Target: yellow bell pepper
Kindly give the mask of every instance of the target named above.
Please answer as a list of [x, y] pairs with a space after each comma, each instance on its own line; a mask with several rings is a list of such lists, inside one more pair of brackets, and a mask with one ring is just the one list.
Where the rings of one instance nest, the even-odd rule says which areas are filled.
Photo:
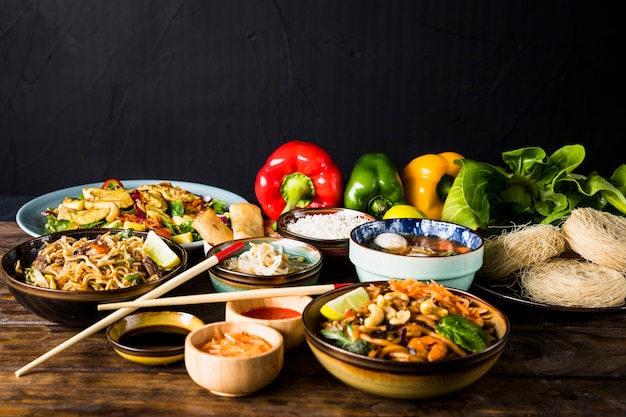
[[437, 154], [425, 154], [415, 158], [402, 170], [401, 178], [404, 188], [404, 196], [407, 203], [415, 207], [431, 219], [441, 220], [443, 207], [450, 188], [462, 166], [453, 163], [455, 159], [463, 159], [463, 156], [455, 152], [444, 152]]

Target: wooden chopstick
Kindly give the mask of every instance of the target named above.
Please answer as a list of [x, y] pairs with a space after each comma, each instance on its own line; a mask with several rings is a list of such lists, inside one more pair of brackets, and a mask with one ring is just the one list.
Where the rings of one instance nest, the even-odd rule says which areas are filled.
[[[236, 242], [223, 250], [181, 273], [175, 277], [140, 297], [136, 300], [147, 300], [157, 298], [187, 281], [193, 277], [217, 264], [222, 260], [231, 256], [244, 248], [243, 242]], [[15, 372], [16, 377], [20, 377], [38, 365], [42, 363], [76, 343], [90, 336], [134, 311], [137, 308], [124, 308], [116, 311], [105, 317], [87, 328], [31, 362]]]
[[265, 288], [242, 291], [202, 294], [154, 299], [112, 303], [102, 304], [98, 305], [98, 310], [110, 310], [123, 308], [157, 307], [222, 302], [241, 300], [288, 296], [321, 294], [349, 284], [322, 284], [320, 285], [309, 285], [294, 287]]

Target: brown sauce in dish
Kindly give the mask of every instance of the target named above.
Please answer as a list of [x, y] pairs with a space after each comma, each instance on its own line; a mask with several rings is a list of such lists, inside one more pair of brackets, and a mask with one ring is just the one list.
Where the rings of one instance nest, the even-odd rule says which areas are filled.
[[153, 325], [131, 330], [121, 335], [118, 342], [119, 344], [131, 349], [165, 350], [179, 348], [184, 346], [185, 339], [190, 330], [181, 327], [170, 325]]
[[271, 306], [266, 306], [264, 307], [259, 307], [253, 308], [243, 312], [242, 315], [252, 318], [272, 320], [293, 318], [301, 316], [300, 312], [290, 309], [281, 307]]

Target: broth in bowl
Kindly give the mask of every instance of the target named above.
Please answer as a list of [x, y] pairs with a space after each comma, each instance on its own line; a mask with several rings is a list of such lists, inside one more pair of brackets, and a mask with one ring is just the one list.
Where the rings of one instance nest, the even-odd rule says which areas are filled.
[[451, 256], [469, 252], [471, 248], [456, 241], [436, 236], [430, 236], [384, 232], [364, 242], [365, 246], [378, 250], [400, 255], [413, 256]]

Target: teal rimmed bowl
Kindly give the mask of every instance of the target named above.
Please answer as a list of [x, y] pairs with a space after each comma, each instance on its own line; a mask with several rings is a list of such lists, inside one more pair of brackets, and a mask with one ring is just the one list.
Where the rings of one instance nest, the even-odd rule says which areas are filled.
[[[232, 256], [238, 257], [244, 252], [249, 251], [253, 244], [259, 245], [265, 243], [272, 245], [277, 251], [281, 249], [291, 257], [302, 257], [308, 266], [300, 271], [277, 275], [262, 275], [253, 273], [230, 270], [226, 265], [226, 260], [219, 263], [208, 270], [211, 281], [216, 291], [221, 292], [239, 291], [262, 288], [309, 285], [314, 284], [318, 281], [323, 262], [323, 256], [320, 250], [311, 244], [287, 238], [269, 237], [257, 237], [238, 240], [244, 243], [244, 248]], [[207, 251], [207, 257], [212, 256], [233, 243], [235, 241], [227, 241], [214, 246]]]

